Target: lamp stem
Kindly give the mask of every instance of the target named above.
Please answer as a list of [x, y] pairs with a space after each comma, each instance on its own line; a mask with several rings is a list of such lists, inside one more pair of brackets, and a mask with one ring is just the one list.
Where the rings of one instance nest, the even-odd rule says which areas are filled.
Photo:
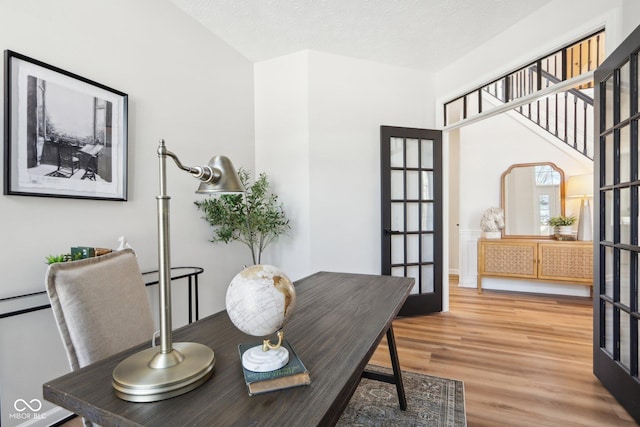
[[169, 204], [170, 198], [167, 194], [166, 185], [166, 162], [167, 152], [164, 140], [161, 140], [158, 148], [159, 164], [159, 182], [160, 194], [156, 197], [157, 201], [158, 227], [158, 254], [160, 299], [159, 303], [160, 325], [160, 335], [161, 353], [168, 353], [172, 351], [172, 335], [171, 300], [170, 251], [170, 232], [169, 230], [170, 212]]

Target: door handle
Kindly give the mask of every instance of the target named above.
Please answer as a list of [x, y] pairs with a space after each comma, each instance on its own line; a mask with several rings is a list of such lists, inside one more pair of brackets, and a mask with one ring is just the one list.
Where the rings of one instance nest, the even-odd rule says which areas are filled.
[[395, 233], [399, 233], [401, 232], [397, 230], [385, 229], [384, 230], [384, 234], [386, 235], [390, 235]]

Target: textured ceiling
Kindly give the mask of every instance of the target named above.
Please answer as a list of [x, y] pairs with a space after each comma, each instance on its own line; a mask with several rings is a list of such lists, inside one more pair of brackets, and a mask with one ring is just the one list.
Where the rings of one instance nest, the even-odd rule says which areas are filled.
[[490, 39], [551, 0], [169, 0], [253, 62], [260, 61], [306, 49], [316, 50], [430, 71], [438, 71], [475, 47]]

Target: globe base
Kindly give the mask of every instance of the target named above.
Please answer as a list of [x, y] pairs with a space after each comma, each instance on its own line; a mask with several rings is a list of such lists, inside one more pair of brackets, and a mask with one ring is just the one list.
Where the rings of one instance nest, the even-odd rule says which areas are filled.
[[270, 349], [267, 351], [263, 351], [262, 345], [259, 345], [246, 350], [242, 356], [242, 364], [245, 369], [255, 372], [270, 372], [284, 367], [289, 362], [289, 353], [287, 349], [283, 347], [280, 347], [276, 349]]

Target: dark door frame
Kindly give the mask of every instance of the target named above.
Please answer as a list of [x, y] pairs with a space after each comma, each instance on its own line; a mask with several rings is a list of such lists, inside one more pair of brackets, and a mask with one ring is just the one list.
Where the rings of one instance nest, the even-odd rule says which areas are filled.
[[[433, 261], [423, 261], [421, 252], [418, 257], [419, 261], [410, 265], [417, 264], [419, 271], [417, 281], [419, 288], [419, 293], [410, 295], [398, 315], [402, 316], [425, 314], [443, 311], [444, 297], [443, 287], [448, 290], [448, 284], [444, 287], [443, 269], [444, 260], [442, 255], [443, 245], [443, 164], [442, 131], [426, 129], [385, 126], [381, 126], [380, 132], [381, 138], [381, 268], [381, 275], [392, 275], [392, 267], [399, 267], [392, 264], [391, 243], [392, 235], [418, 235], [420, 248], [422, 248], [422, 236], [428, 234], [433, 235]], [[432, 199], [408, 200], [405, 193], [403, 201], [395, 200], [395, 202], [412, 203], [433, 203], [433, 230], [424, 230], [412, 231], [391, 229], [392, 220], [391, 215], [391, 183], [390, 174], [393, 169], [420, 172], [426, 171], [433, 172], [433, 192]], [[432, 154], [433, 158], [433, 164], [431, 168], [425, 168], [420, 165], [416, 168], [395, 168], [391, 166], [390, 151], [387, 143], [393, 137], [420, 140], [433, 140]], [[433, 292], [423, 292], [422, 265], [433, 265]], [[409, 264], [405, 261], [402, 265], [406, 268]]]
[[[638, 108], [640, 31], [638, 26], [603, 63], [594, 73], [595, 100], [594, 105], [595, 120], [594, 197], [595, 230], [594, 237], [594, 290], [593, 373], [638, 423], [640, 423], [640, 386], [638, 350], [640, 315], [638, 305], [638, 260], [640, 256], [638, 237], [638, 193], [640, 189], [638, 169], [638, 123], [640, 116]], [[626, 236], [621, 229], [621, 192], [629, 192], [630, 228]], [[629, 151], [629, 176], [621, 179], [621, 137], [627, 134]], [[621, 254], [628, 255], [629, 266], [628, 270], [630, 295], [623, 296], [621, 282]], [[628, 114], [621, 115], [622, 93], [629, 97]], [[621, 345], [622, 337], [625, 332], [623, 321], [628, 322], [628, 346]], [[627, 81], [631, 87], [622, 87], [621, 71], [628, 72]], [[607, 121], [607, 110], [611, 111], [613, 117]], [[629, 357], [629, 367], [621, 361]], [[610, 335], [611, 345], [607, 349], [607, 339]]]

